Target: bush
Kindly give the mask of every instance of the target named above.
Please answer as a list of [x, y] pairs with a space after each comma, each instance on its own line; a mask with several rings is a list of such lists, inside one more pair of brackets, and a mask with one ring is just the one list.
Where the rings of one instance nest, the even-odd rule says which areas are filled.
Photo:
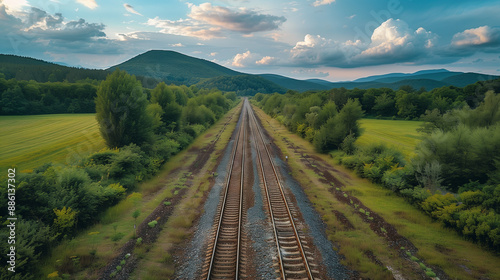
[[436, 277], [437, 275], [432, 271], [426, 271], [426, 275], [430, 277]]
[[141, 245], [143, 240], [140, 236], [139, 238], [136, 239], [136, 245]]
[[149, 228], [150, 227], [153, 228], [157, 225], [158, 222], [155, 220], [148, 223]]
[[111, 236], [111, 240], [114, 242], [116, 242], [122, 239], [125, 235], [125, 234], [121, 232], [117, 232], [119, 233], [116, 233]]

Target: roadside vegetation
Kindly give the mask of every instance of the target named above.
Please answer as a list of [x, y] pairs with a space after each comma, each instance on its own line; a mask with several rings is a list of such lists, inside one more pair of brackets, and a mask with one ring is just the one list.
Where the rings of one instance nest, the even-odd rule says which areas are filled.
[[[86, 157], [81, 158], [65, 166], [58, 166], [48, 162], [27, 173], [17, 173], [16, 182], [16, 216], [23, 218], [16, 225], [17, 238], [24, 241], [15, 246], [19, 257], [16, 264], [16, 277], [24, 279], [40, 279], [38, 265], [41, 258], [50, 253], [52, 248], [62, 240], [69, 240], [81, 231], [99, 222], [108, 207], [119, 203], [125, 197], [133, 197], [138, 183], [153, 177], [171, 157], [187, 147], [194, 139], [212, 125], [239, 101], [234, 93], [222, 93], [216, 90], [199, 90], [195, 88], [172, 86], [161, 83], [151, 91], [150, 98], [134, 76], [130, 76], [126, 72], [117, 70], [108, 76], [97, 88], [96, 106], [99, 129], [107, 147]], [[1, 189], [1, 202], [7, 204], [6, 189]], [[2, 208], [0, 215], [5, 218], [7, 208]], [[6, 231], [1, 231], [2, 238], [7, 238]], [[6, 264], [6, 256], [1, 256], [1, 260]], [[114, 236], [118, 240], [124, 236]], [[6, 243], [0, 247], [5, 250]], [[2, 181], [6, 186], [6, 177]]]
[[[498, 174], [500, 167], [500, 95], [496, 94], [500, 80], [481, 82], [461, 88], [442, 88], [427, 92], [417, 92], [403, 87], [392, 96], [389, 92], [377, 90], [335, 90], [297, 94], [292, 92], [282, 95], [255, 95], [255, 101], [264, 111], [278, 120], [291, 131], [312, 142], [317, 151], [332, 154], [342, 165], [354, 170], [359, 175], [381, 185], [404, 197], [434, 219], [441, 222], [445, 227], [453, 228], [465, 238], [478, 243], [496, 252], [500, 252], [500, 180]], [[386, 117], [413, 119], [418, 117], [425, 122], [419, 129], [423, 139], [414, 152], [414, 156], [409, 158], [399, 150], [381, 143], [361, 145], [355, 143], [360, 133], [358, 121], [363, 114], [361, 108], [368, 114], [382, 114]], [[340, 119], [345, 119], [334, 125]]]

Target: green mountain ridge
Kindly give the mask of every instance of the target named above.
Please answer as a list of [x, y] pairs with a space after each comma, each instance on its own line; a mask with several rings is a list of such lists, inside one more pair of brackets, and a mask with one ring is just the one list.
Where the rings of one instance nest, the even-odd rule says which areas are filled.
[[202, 79], [213, 78], [220, 76], [233, 76], [245, 74], [230, 69], [210, 61], [189, 56], [173, 51], [151, 50], [130, 59], [124, 62], [109, 68], [107, 70], [112, 71], [117, 68], [124, 70], [133, 75], [154, 78], [163, 81], [165, 80], [184, 83], [190, 85], [200, 82]]
[[167, 83], [191, 85], [210, 88], [216, 87], [226, 91], [234, 91], [240, 94], [251, 94], [257, 91], [262, 91], [263, 93], [284, 92], [288, 90], [304, 91], [315, 90], [325, 90], [343, 87], [347, 89], [389, 88], [396, 89], [404, 85], [409, 85], [417, 89], [424, 88], [428, 90], [444, 86], [453, 86], [462, 87], [480, 81], [484, 81], [499, 78], [497, 76], [474, 73], [453, 72], [445, 69], [438, 69], [424, 70], [413, 73], [395, 73], [371, 76], [358, 79], [354, 81], [334, 82], [318, 79], [299, 80], [276, 74], [265, 74], [255, 75], [239, 72], [207, 60], [193, 57], [178, 52], [167, 50], [151, 50], [131, 58], [124, 62], [104, 70], [99, 70], [71, 67], [61, 65], [37, 59], [12, 55], [0, 55], [0, 73], [3, 73], [6, 79], [33, 80], [40, 82], [55, 81], [67, 81], [72, 82], [87, 79], [103, 80], [112, 71], [118, 68], [136, 76], [141, 80], [144, 86], [150, 88], [162, 81]]

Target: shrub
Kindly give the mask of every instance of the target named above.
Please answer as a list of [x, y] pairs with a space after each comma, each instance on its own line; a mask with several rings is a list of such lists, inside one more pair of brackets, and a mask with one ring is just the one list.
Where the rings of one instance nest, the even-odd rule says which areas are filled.
[[154, 228], [158, 222], [155, 220], [148, 223], [148, 225], [149, 227]]
[[432, 271], [426, 271], [426, 275], [430, 277], [436, 277], [436, 274]]
[[118, 272], [122, 270], [122, 266], [117, 266], [116, 268], [116, 272], [117, 270]]
[[126, 261], [124, 260], [123, 259], [120, 263], [120, 265], [123, 265], [121, 266], [125, 265]]
[[140, 236], [138, 239], [137, 237], [136, 244], [137, 245], [141, 245], [143, 240]]
[[169, 201], [165, 201], [163, 204], [166, 206], [170, 206], [171, 204], [171, 202]]
[[111, 236], [111, 240], [114, 242], [116, 242], [122, 239], [125, 235], [125, 234], [121, 232], [117, 232], [119, 233], [116, 233]]

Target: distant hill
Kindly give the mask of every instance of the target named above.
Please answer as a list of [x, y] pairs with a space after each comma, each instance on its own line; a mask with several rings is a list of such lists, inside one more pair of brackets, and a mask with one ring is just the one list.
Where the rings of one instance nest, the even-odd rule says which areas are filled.
[[325, 90], [343, 87], [347, 89], [358, 88], [362, 89], [387, 87], [395, 90], [404, 85], [409, 85], [416, 89], [424, 88], [428, 90], [444, 86], [453, 86], [462, 87], [480, 81], [492, 80], [499, 77], [495, 76], [473, 73], [454, 72], [444, 69], [438, 69], [424, 70], [413, 73], [394, 73], [364, 77], [354, 81], [338, 82], [331, 82], [319, 79], [300, 80], [274, 74], [251, 75], [235, 71], [210, 61], [189, 56], [174, 51], [162, 50], [151, 50], [105, 70], [97, 70], [69, 67], [36, 59], [11, 55], [0, 55], [0, 73], [4, 74], [6, 79], [33, 80], [40, 82], [55, 81], [65, 81], [73, 82], [88, 78], [102, 81], [114, 69], [119, 68], [137, 76], [142, 82], [145, 87], [152, 88], [159, 82], [191, 85], [196, 84], [200, 87], [216, 87], [222, 90], [238, 92], [240, 94], [252, 94], [257, 91], [269, 93], [274, 92], [285, 92], [290, 89], [298, 91], [319, 90]]
[[238, 75], [236, 76], [221, 76], [205, 80], [195, 85], [202, 88], [216, 88], [223, 91], [235, 91], [239, 95], [254, 95], [259, 92], [262, 93], [272, 93], [276, 92], [280, 93], [284, 93], [288, 90], [262, 77], [255, 75]]
[[[284, 76], [273, 74], [260, 74], [259, 76], [264, 78], [281, 86], [288, 89], [292, 89], [297, 91], [318, 90], [326, 90], [332, 87], [328, 85], [332, 82], [324, 81], [327, 84], [322, 84], [319, 82], [315, 82], [307, 80], [301, 80], [290, 78]], [[317, 80], [320, 81], [322, 80]]]
[[58, 81], [59, 82], [66, 80], [70, 82], [75, 82], [79, 80], [89, 79], [102, 80], [106, 78], [108, 72], [104, 70], [99, 70], [69, 67], [56, 64], [37, 59], [12, 55], [6, 55], [0, 54], [0, 73], [4, 74], [6, 79], [16, 78], [18, 80], [34, 80], [38, 82], [46, 82], [50, 81], [54, 82]]
[[152, 50], [145, 53], [141, 54], [115, 66], [109, 68], [108, 70], [113, 70], [117, 68], [124, 70], [131, 74], [164, 80], [183, 83], [189, 85], [197, 83], [206, 78], [212, 78], [220, 76], [229, 76], [242, 75], [243, 73], [238, 72], [206, 60], [192, 57], [174, 51], [158, 50]]
[[344, 87], [348, 89], [360, 88], [358, 89], [379, 88], [390, 88], [395, 90], [404, 85], [409, 85], [416, 89], [424, 88], [428, 90], [444, 86], [453, 86], [462, 87], [480, 81], [485, 81], [499, 78], [496, 76], [474, 73], [453, 72], [445, 69], [438, 69], [434, 70], [425, 70], [416, 72], [411, 74], [395, 73], [366, 77], [350, 82], [330, 82], [318, 79], [298, 80], [282, 76], [278, 76], [279, 78], [260, 75], [286, 88], [300, 91], [307, 90], [318, 90]]
[[[361, 78], [355, 80], [352, 82], [370, 82], [374, 81], [385, 82], [393, 82], [402, 80], [410, 78], [415, 76], [422, 75], [440, 75], [445, 73], [449, 73], [451, 72], [445, 69], [432, 69], [430, 70], [424, 70], [418, 71], [414, 73], [392, 73], [379, 75], [375, 75]], [[421, 77], [424, 78], [426, 77]]]

